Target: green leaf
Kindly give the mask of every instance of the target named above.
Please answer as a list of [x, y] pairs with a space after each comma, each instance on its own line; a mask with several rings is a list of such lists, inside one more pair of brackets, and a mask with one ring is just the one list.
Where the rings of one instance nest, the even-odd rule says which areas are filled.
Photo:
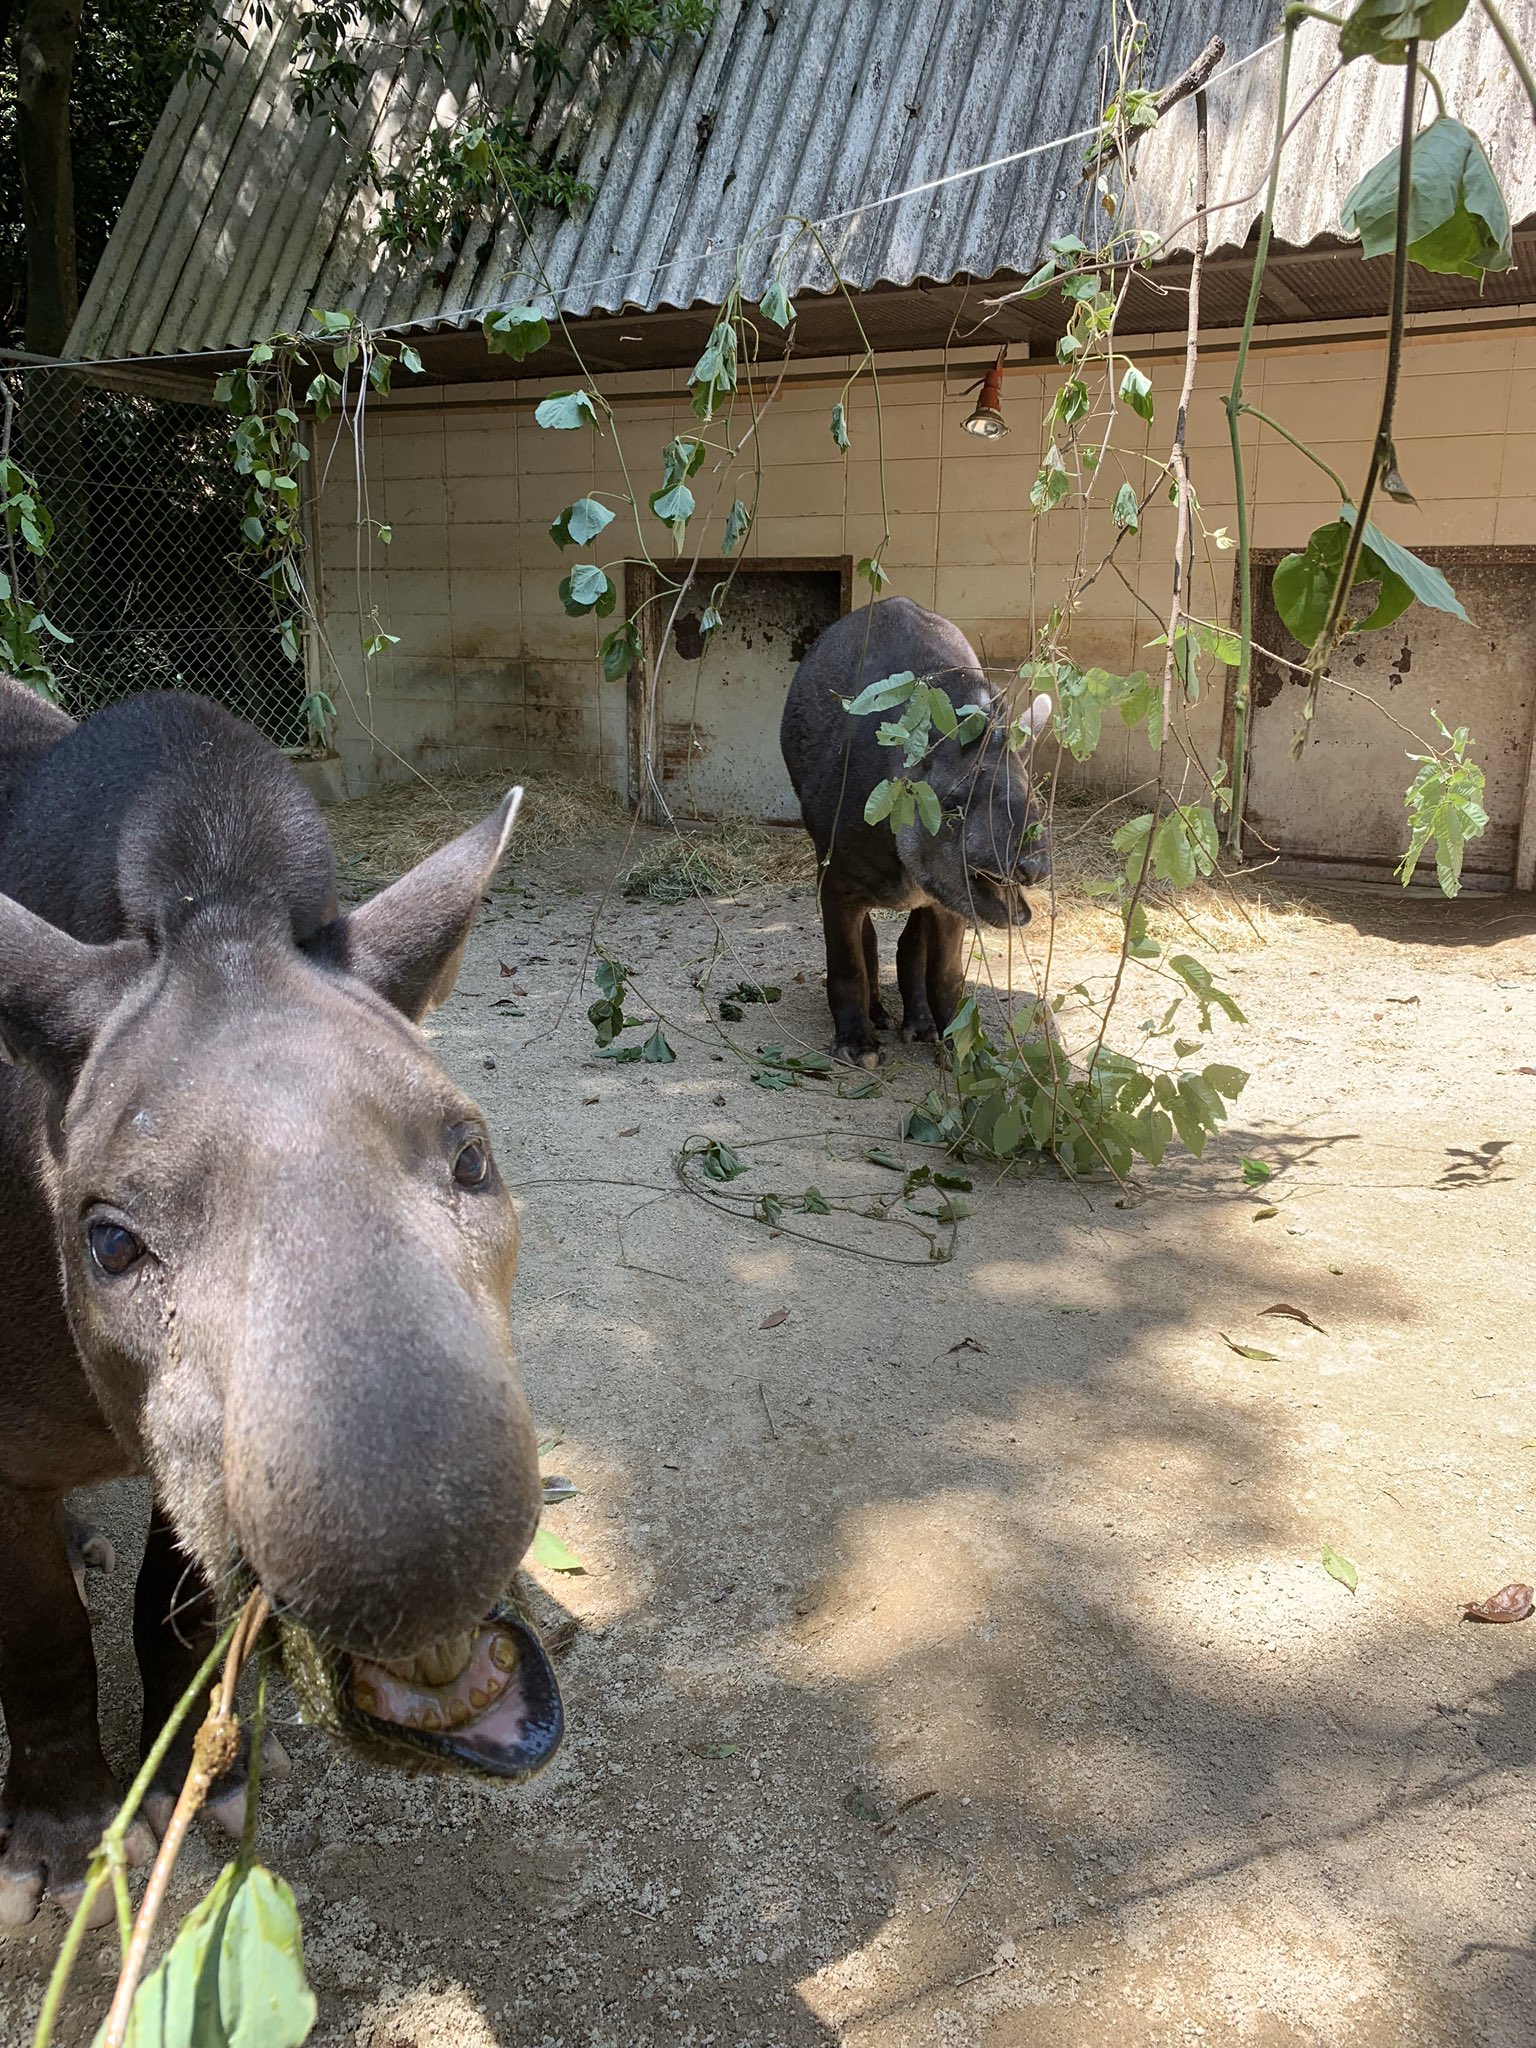
[[681, 539], [685, 528], [695, 509], [694, 495], [685, 483], [680, 482], [651, 494], [649, 500], [650, 508], [655, 516], [669, 526], [675, 537]]
[[570, 1574], [585, 1573], [586, 1566], [547, 1525], [541, 1523], [534, 1535], [531, 1551], [533, 1561], [548, 1570]]
[[664, 1035], [662, 1027], [658, 1024], [651, 1035], [641, 1047], [641, 1058], [645, 1063], [660, 1064], [674, 1063], [677, 1055]]
[[585, 546], [614, 521], [615, 515], [594, 497], [584, 496], [566, 508], [549, 527], [550, 536], [562, 549], [571, 544]]
[[1073, 425], [1088, 413], [1090, 402], [1086, 384], [1080, 378], [1071, 378], [1057, 391], [1048, 417], [1067, 426]]
[[840, 450], [847, 451], [851, 445], [847, 429], [845, 405], [840, 401], [833, 406], [830, 423], [830, 431], [835, 443]]
[[906, 1169], [901, 1161], [888, 1150], [880, 1147], [870, 1147], [865, 1156], [869, 1162], [898, 1173], [905, 1175]]
[[523, 305], [485, 316], [483, 324], [484, 339], [489, 353], [502, 354], [518, 363], [548, 344], [551, 332], [547, 319], [532, 305]]
[[749, 1169], [735, 1150], [721, 1140], [711, 1140], [697, 1156], [705, 1175], [718, 1183], [727, 1183], [745, 1174]]
[[243, 537], [252, 546], [261, 546], [265, 539], [265, 529], [261, 520], [252, 514], [242, 520], [240, 529]]
[[1321, 1558], [1324, 1569], [1333, 1579], [1342, 1584], [1352, 1593], [1356, 1591], [1358, 1583], [1358, 1573], [1354, 1564], [1326, 1542], [1322, 1545]]
[[707, 445], [703, 440], [690, 436], [677, 436], [663, 450], [664, 481], [667, 486], [683, 482], [698, 471], [707, 454]]
[[759, 303], [759, 309], [763, 316], [781, 330], [785, 330], [795, 318], [795, 309], [781, 282], [774, 280], [766, 288]]
[[1243, 1157], [1240, 1161], [1244, 1185], [1251, 1186], [1263, 1185], [1273, 1177], [1273, 1168], [1269, 1163], [1255, 1157]]
[[800, 1208], [804, 1213], [826, 1215], [831, 1213], [830, 1207], [823, 1194], [812, 1184], [806, 1188], [800, 1199]]
[[1134, 532], [1139, 531], [1139, 514], [1137, 494], [1128, 481], [1118, 488], [1112, 507], [1112, 516], [1116, 526]]
[[937, 793], [926, 780], [919, 780], [912, 784], [918, 814], [924, 828], [930, 836], [938, 836], [942, 826], [942, 808]]
[[1058, 265], [1053, 257], [1048, 257], [1030, 277], [1014, 296], [1023, 299], [1040, 298], [1049, 289], [1057, 274]]
[[722, 552], [728, 556], [745, 537], [752, 523], [752, 515], [744, 503], [738, 499], [733, 502], [727, 516], [722, 544]]
[[1201, 1013], [1201, 1030], [1208, 1032], [1211, 1028], [1211, 1013], [1213, 1008], [1220, 1008], [1231, 1021], [1241, 1024], [1248, 1020], [1232, 996], [1218, 987], [1209, 969], [1192, 955], [1170, 955], [1166, 964], [1185, 984], [1195, 996]]
[[[1477, 278], [1512, 267], [1511, 226], [1507, 206], [1488, 158], [1474, 133], [1444, 114], [1414, 138], [1411, 157], [1408, 233], [1408, 257], [1428, 271]], [[1344, 234], [1360, 234], [1362, 254], [1371, 257], [1389, 253], [1395, 247], [1397, 194], [1401, 152], [1400, 146], [1374, 166], [1347, 197], [1341, 219]]]
[[1428, 41], [1441, 36], [1460, 21], [1470, 0], [1360, 0], [1340, 30], [1339, 51], [1345, 62], [1368, 55], [1387, 65], [1400, 65], [1406, 62], [1406, 42], [1416, 39]]
[[1221, 1332], [1222, 1341], [1236, 1354], [1250, 1360], [1258, 1362], [1282, 1362], [1280, 1355], [1259, 1347], [1237, 1342], [1225, 1333]]
[[856, 566], [856, 572], [869, 586], [876, 597], [889, 583], [889, 576], [874, 556], [861, 559]]
[[882, 779], [873, 789], [866, 801], [863, 814], [866, 824], [874, 825], [889, 817], [897, 795], [897, 784], [889, 779]]
[[849, 717], [859, 717], [886, 710], [909, 699], [913, 694], [918, 681], [913, 671], [900, 671], [869, 683], [851, 700], [843, 700]]
[[535, 419], [538, 426], [545, 429], [568, 431], [587, 425], [597, 426], [598, 413], [594, 402], [583, 388], [554, 394], [540, 402], [535, 410]]
[[[1384, 570], [1401, 582], [1419, 603], [1470, 623], [1468, 616], [1443, 574], [1388, 537], [1371, 521], [1366, 522], [1363, 553], [1372, 561], [1375, 574]], [[1341, 518], [1344, 524], [1352, 526], [1355, 515], [1353, 507], [1341, 508]]]
[[1119, 387], [1119, 398], [1144, 420], [1150, 423], [1154, 417], [1154, 403], [1150, 379], [1132, 364], [1127, 366]]
[[[126, 2038], [127, 2048], [301, 2048], [316, 2021], [316, 2001], [305, 1980], [299, 1918], [290, 1888], [259, 1863], [245, 1868], [231, 1862], [182, 1923], [164, 1957], [142, 1981], [134, 1997]], [[105, 2023], [95, 2037], [97, 2048], [105, 2036]]]
[[616, 589], [604, 570], [594, 564], [580, 563], [561, 581], [558, 592], [567, 615], [578, 617], [595, 612], [599, 616], [611, 615], [616, 603]]
[[627, 621], [604, 638], [600, 650], [602, 667], [605, 678], [611, 682], [619, 681], [641, 662], [642, 656], [638, 627], [634, 621]]

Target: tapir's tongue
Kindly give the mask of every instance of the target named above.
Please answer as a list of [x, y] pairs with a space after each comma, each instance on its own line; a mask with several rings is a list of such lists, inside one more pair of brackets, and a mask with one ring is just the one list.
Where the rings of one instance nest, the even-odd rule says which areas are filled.
[[508, 1597], [477, 1627], [408, 1660], [377, 1661], [355, 1656], [328, 1657], [311, 1639], [285, 1643], [285, 1660], [308, 1713], [370, 1754], [397, 1764], [453, 1767], [516, 1780], [532, 1777], [553, 1755], [563, 1735], [563, 1711], [557, 1681], [539, 1638], [515, 1597]]

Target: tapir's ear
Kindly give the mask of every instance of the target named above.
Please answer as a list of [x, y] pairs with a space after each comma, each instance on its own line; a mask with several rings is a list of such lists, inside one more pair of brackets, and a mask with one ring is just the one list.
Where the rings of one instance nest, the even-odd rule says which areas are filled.
[[141, 939], [102, 945], [84, 944], [8, 897], [0, 896], [0, 1057], [33, 1067], [54, 1086], [68, 1086], [76, 1075], [99, 1028], [149, 962], [149, 949]]
[[524, 791], [515, 787], [492, 816], [426, 858], [394, 884], [318, 932], [307, 948], [311, 955], [360, 978], [415, 1022], [447, 998], [456, 981], [469, 932], [483, 895], [509, 843]]
[[1052, 701], [1048, 694], [1042, 693], [1035, 696], [1020, 724], [1032, 737], [1037, 737], [1049, 726], [1052, 716]]

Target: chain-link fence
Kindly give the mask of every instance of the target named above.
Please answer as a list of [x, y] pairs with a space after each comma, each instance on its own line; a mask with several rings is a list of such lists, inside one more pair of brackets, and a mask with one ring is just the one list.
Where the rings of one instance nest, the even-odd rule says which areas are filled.
[[271, 601], [241, 549], [242, 486], [231, 466], [227, 416], [218, 408], [96, 386], [75, 372], [30, 365], [0, 368], [9, 456], [33, 477], [55, 528], [46, 557], [14, 550], [21, 592], [70, 638], [47, 649], [64, 708], [78, 717], [136, 691], [173, 689], [200, 692], [252, 723], [280, 746], [305, 744], [304, 674], [280, 649]]

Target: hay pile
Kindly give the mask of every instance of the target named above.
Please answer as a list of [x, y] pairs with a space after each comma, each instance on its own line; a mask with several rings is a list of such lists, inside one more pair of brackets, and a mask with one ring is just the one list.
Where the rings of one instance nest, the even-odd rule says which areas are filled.
[[808, 839], [800, 831], [774, 830], [736, 819], [696, 831], [671, 833], [641, 854], [624, 877], [624, 895], [672, 904], [697, 896], [729, 898], [750, 887], [812, 886], [815, 879], [814, 855]]
[[588, 835], [597, 823], [617, 820], [623, 815], [613, 794], [601, 786], [553, 774], [532, 774], [515, 778], [504, 772], [414, 782], [330, 807], [325, 815], [344, 882], [371, 889], [390, 881], [495, 809], [514, 780], [522, 780], [525, 793], [509, 856], [513, 859], [563, 849]]

